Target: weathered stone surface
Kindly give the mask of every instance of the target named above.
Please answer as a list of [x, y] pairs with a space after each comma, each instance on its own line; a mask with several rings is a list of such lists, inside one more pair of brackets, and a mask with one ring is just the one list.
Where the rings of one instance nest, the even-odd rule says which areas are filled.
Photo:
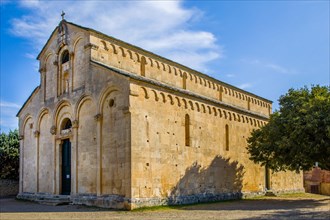
[[[37, 195], [38, 199], [48, 196], [53, 197], [65, 193], [70, 193], [70, 201], [77, 204], [84, 204], [105, 207], [131, 209], [144, 206], [167, 204], [182, 204], [240, 198], [241, 196], [265, 193], [265, 169], [249, 161], [246, 149], [246, 141], [251, 131], [266, 124], [273, 104], [268, 100], [217, 80], [184, 66], [93, 30], [81, 27], [63, 20], [56, 29], [39, 55], [41, 83], [33, 92], [18, 114], [21, 139], [20, 144], [20, 193], [18, 197], [33, 198]], [[302, 175], [289, 172], [282, 172], [268, 176], [273, 191], [302, 190]], [[63, 143], [71, 142], [71, 147], [68, 155], [62, 156]], [[69, 192], [64, 191], [63, 187], [69, 179]], [[69, 166], [63, 157], [70, 158]], [[69, 167], [70, 173], [64, 172]]]

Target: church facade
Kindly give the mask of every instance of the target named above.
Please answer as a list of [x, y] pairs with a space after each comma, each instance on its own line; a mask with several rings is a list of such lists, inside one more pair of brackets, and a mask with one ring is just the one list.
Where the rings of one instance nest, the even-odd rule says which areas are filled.
[[19, 198], [32, 199], [65, 197], [75, 204], [83, 204], [114, 208], [134, 209], [140, 207], [167, 204], [182, 204], [240, 198], [246, 196], [263, 193], [268, 189], [280, 192], [303, 191], [303, 175], [290, 172], [271, 173], [264, 168], [250, 161], [246, 148], [250, 132], [266, 124], [272, 109], [271, 101], [240, 89], [135, 46], [93, 30], [62, 20], [54, 31], [38, 56], [40, 63], [40, 85], [34, 90], [17, 115], [19, 119], [20, 145], [20, 177]]

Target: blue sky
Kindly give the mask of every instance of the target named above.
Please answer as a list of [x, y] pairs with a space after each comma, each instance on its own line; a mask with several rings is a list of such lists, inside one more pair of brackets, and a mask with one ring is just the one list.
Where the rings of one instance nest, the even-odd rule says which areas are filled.
[[329, 1], [141, 1], [11, 1], [1, 0], [1, 97], [0, 101], [1, 119], [1, 132], [6, 132], [17, 127], [16, 113], [33, 90], [39, 83], [38, 62], [35, 58], [53, 30], [61, 20], [60, 14], [63, 9], [66, 13], [66, 19], [79, 25], [86, 26], [144, 48], [163, 56], [184, 64], [218, 79], [274, 101], [273, 109], [278, 108], [277, 99], [290, 88], [298, 88], [312, 84], [329, 85], [330, 81], [329, 47]]

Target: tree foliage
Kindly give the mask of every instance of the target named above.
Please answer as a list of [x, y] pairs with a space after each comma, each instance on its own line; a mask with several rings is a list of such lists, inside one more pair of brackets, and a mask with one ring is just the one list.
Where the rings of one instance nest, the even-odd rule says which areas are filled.
[[317, 162], [322, 169], [330, 170], [330, 92], [329, 87], [323, 86], [312, 86], [310, 90], [306, 87], [297, 90], [291, 89], [284, 95], [280, 97], [279, 101], [280, 109], [270, 116], [269, 123], [263, 127], [252, 132], [251, 136], [248, 140], [248, 145], [247, 149], [250, 155], [251, 160], [264, 166], [266, 165], [271, 169], [275, 171], [286, 170], [308, 170]]
[[18, 132], [16, 129], [13, 131], [9, 131], [8, 135], [7, 133], [1, 133], [0, 138], [0, 178], [3, 179], [16, 179], [16, 181], [19, 177], [19, 137]]

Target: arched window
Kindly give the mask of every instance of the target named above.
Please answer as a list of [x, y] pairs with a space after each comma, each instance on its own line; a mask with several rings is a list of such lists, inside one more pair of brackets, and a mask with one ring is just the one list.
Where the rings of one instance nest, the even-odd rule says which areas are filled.
[[188, 114], [186, 114], [185, 117], [185, 146], [190, 146], [190, 118]]
[[187, 75], [184, 71], [182, 78], [183, 78], [183, 86], [182, 84], [183, 89], [186, 89], [186, 85]]
[[141, 58], [141, 62], [140, 66], [141, 64], [140, 68], [141, 76], [145, 76], [145, 70], [146, 60], [144, 56], [142, 56]]
[[225, 126], [225, 150], [228, 151], [229, 151], [229, 127], [227, 123]]
[[62, 55], [61, 64], [63, 64], [69, 61], [69, 54], [68, 50], [65, 50]]
[[71, 128], [72, 126], [71, 120], [69, 118], [65, 118], [67, 119], [64, 119], [61, 126], [61, 130], [65, 130]]

